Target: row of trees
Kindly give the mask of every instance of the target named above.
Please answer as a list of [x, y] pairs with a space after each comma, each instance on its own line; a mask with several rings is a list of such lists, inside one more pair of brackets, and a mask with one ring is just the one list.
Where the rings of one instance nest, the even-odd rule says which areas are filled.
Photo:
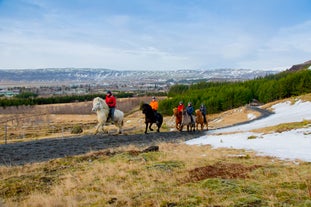
[[256, 79], [242, 82], [203, 82], [195, 84], [189, 86], [185, 85], [176, 85], [171, 87], [168, 93], [168, 99], [161, 101], [159, 109], [163, 114], [172, 114], [172, 109], [178, 105], [179, 101], [183, 101], [186, 104], [191, 101], [195, 108], [199, 108], [201, 103], [207, 105], [208, 113], [217, 113], [234, 108], [242, 106], [251, 102], [255, 99], [262, 103], [266, 103], [277, 100], [308, 93], [311, 93], [311, 70], [306, 69], [293, 72], [287, 71], [274, 75], [270, 75], [265, 77], [261, 77]]
[[[75, 95], [59, 96], [45, 97], [37, 97], [37, 95], [33, 93], [29, 92], [24, 92], [12, 98], [1, 98], [0, 101], [0, 107], [18, 106], [25, 105], [36, 105], [49, 104], [66, 103], [77, 102], [90, 101], [92, 100], [96, 97], [100, 97], [105, 98], [105, 94], [97, 94]], [[133, 93], [128, 93], [120, 92], [115, 94], [116, 97], [121, 98], [129, 97], [133, 97]]]

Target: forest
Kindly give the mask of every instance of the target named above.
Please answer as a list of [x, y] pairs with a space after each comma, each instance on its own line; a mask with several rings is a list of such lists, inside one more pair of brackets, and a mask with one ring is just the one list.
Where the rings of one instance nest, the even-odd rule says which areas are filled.
[[[38, 97], [37, 94], [30, 92], [24, 92], [12, 98], [1, 98], [0, 101], [0, 107], [18, 106], [25, 105], [36, 105], [51, 104], [66, 103], [77, 102], [90, 101], [97, 97], [105, 98], [105, 94], [96, 94], [74, 95], [58, 96], [44, 97]], [[133, 93], [129, 93], [119, 92], [118, 93], [114, 95], [119, 98], [133, 97]]]
[[255, 100], [261, 103], [266, 103], [277, 100], [309, 93], [311, 93], [311, 70], [306, 68], [298, 71], [285, 71], [277, 74], [264, 77], [260, 77], [255, 79], [241, 82], [202, 82], [190, 85], [175, 85], [171, 87], [168, 93], [168, 98], [160, 102], [159, 107], [159, 112], [167, 115], [172, 113], [172, 109], [177, 106], [180, 101], [183, 101], [184, 105], [191, 101], [195, 109], [199, 108], [202, 103], [207, 107], [208, 113], [217, 113], [239, 107], [250, 103]]

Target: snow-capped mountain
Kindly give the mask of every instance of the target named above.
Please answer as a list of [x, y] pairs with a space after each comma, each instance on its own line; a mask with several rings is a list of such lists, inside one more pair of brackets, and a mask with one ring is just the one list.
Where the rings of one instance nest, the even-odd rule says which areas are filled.
[[105, 83], [107, 84], [112, 83], [147, 82], [151, 83], [162, 82], [171, 82], [180, 83], [192, 81], [209, 80], [225, 80], [229, 81], [240, 80], [247, 80], [272, 74], [278, 73], [280, 71], [264, 71], [245, 69], [225, 69], [203, 70], [185, 70], [163, 71], [134, 71], [103, 69], [81, 68], [54, 68], [50, 69], [30, 69], [8, 70], [0, 70], [0, 82], [26, 82], [30, 83], [34, 82], [39, 83], [56, 83], [54, 82], [63, 83]]

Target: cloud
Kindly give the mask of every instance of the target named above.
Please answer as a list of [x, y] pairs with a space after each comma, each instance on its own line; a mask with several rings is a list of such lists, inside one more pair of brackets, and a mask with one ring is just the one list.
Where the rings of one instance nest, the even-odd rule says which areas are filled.
[[[6, 9], [11, 9], [5, 14], [0, 15], [0, 68], [21, 68], [38, 66], [58, 67], [72, 65], [76, 67], [100, 67], [116, 69], [120, 68], [129, 69], [166, 69], [195, 68], [210, 69], [225, 67], [231, 67], [262, 69], [270, 69], [277, 67], [294, 64], [301, 60], [305, 61], [310, 54], [308, 46], [310, 42], [310, 22], [306, 22], [292, 26], [285, 25], [281, 28], [269, 22], [262, 22], [255, 10], [245, 11], [246, 15], [239, 13], [253, 4], [241, 5], [235, 4], [233, 10], [226, 0], [216, 3], [195, 1], [195, 2], [182, 1], [182, 3], [171, 1], [144, 1], [136, 0], [128, 4], [122, 1], [115, 1], [109, 4], [104, 1], [95, 1], [91, 3], [83, 0], [75, 1], [54, 1], [22, 0], [23, 4], [15, 8], [13, 2], [7, 3]], [[261, 9], [266, 8], [260, 4]], [[269, 14], [273, 13], [271, 7]]]

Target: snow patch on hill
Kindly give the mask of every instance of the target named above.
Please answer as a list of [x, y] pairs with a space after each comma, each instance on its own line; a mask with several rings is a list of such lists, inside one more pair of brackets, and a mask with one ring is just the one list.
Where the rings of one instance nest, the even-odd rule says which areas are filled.
[[[211, 130], [204, 136], [185, 142], [190, 145], [202, 145], [209, 144], [216, 148], [223, 147], [230, 148], [256, 150], [259, 154], [273, 156], [283, 159], [288, 159], [292, 160], [299, 159], [305, 161], [311, 162], [311, 126], [304, 128], [287, 131], [280, 133], [274, 133], [268, 134], [251, 132], [251, 130], [286, 123], [297, 122], [305, 120], [311, 120], [311, 102], [307, 101], [297, 100], [294, 104], [288, 101], [276, 104], [272, 106], [274, 113], [268, 117], [246, 124], [222, 129]], [[220, 135], [220, 133], [227, 133], [225, 134]]]

